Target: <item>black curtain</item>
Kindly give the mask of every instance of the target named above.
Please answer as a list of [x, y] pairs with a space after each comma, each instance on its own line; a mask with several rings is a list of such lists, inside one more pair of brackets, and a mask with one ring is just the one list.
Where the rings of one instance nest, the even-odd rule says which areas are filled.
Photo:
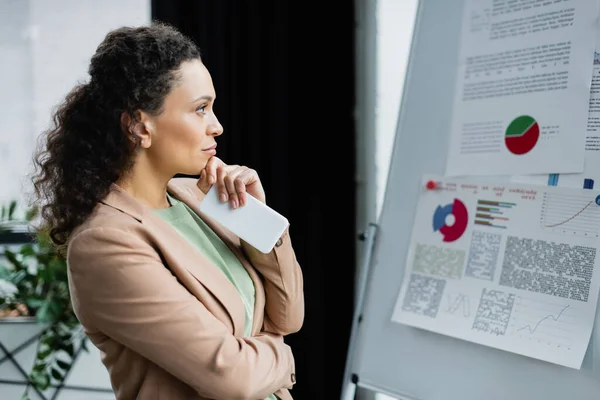
[[175, 0], [152, 0], [152, 18], [172, 24], [195, 41], [212, 76], [217, 95], [215, 110], [224, 128], [224, 133], [218, 140], [218, 156], [227, 163], [248, 165], [258, 171], [266, 191], [268, 204], [290, 219], [290, 231], [298, 259], [303, 269], [305, 282], [306, 314], [303, 330], [286, 338], [295, 355], [297, 383], [292, 392], [295, 399], [333, 399], [339, 397], [351, 322], [355, 268], [355, 129], [353, 116], [354, 100], [354, 2], [341, 2], [327, 14], [321, 5], [286, 1], [212, 0], [179, 1]]

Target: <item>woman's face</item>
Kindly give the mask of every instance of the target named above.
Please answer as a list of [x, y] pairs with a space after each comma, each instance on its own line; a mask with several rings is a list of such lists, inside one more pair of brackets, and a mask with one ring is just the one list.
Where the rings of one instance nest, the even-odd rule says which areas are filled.
[[209, 159], [216, 154], [216, 137], [222, 134], [223, 128], [214, 113], [213, 106], [216, 95], [210, 74], [204, 65], [198, 60], [194, 60], [183, 63], [180, 69], [178, 82], [164, 100], [163, 111], [157, 116], [153, 116], [148, 119], [150, 129], [150, 147], [146, 149], [147, 155], [153, 165], [161, 171], [177, 174], [199, 175]]

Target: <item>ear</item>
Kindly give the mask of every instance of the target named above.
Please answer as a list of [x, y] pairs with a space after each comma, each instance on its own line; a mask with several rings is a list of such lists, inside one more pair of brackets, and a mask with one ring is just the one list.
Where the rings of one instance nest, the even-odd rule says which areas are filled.
[[130, 115], [130, 112], [124, 111], [121, 116], [121, 124], [124, 131], [134, 143], [136, 143], [142, 148], [150, 148], [154, 128], [153, 127], [153, 123], [149, 115], [141, 111], [136, 111], [135, 116]]

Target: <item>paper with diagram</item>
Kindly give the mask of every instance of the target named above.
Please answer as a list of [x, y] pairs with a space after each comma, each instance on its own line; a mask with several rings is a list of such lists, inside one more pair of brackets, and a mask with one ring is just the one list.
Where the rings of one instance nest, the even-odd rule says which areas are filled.
[[[506, 183], [490, 183], [429, 175], [424, 179], [413, 227], [411, 241], [405, 264], [404, 279], [393, 312], [392, 321], [573, 368], [580, 368], [589, 342], [595, 316], [599, 284], [598, 240], [600, 231], [600, 191]], [[425, 184], [429, 179], [437, 183], [437, 190], [427, 190]]]
[[[513, 182], [529, 183], [576, 188], [592, 189], [596, 186], [600, 185], [600, 48], [600, 38], [597, 37], [597, 49], [594, 55], [592, 82], [589, 101], [586, 134], [584, 164], [584, 173], [560, 174], [526, 175], [517, 175], [512, 178]], [[597, 29], [597, 36], [600, 36], [600, 29]]]
[[585, 132], [597, 27], [598, 0], [524, 0], [508, 1], [486, 0], [465, 0], [456, 85], [454, 97], [446, 175], [499, 175], [559, 173], [582, 173], [584, 166]]

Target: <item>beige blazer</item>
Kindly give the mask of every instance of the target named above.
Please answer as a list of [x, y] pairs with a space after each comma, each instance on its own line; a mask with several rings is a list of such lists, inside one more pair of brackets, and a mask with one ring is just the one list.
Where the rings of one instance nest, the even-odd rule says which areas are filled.
[[262, 254], [199, 212], [198, 206], [204, 197], [193, 178], [175, 178], [169, 182], [167, 191], [197, 212], [231, 249], [250, 274], [256, 289], [255, 314], [251, 338], [243, 338], [245, 318], [244, 308], [240, 295], [224, 274], [158, 216], [119, 187], [113, 184], [107, 197], [99, 203], [89, 218], [73, 232], [69, 241], [67, 260], [71, 295], [75, 312], [91, 341], [100, 351], [118, 400], [239, 399], [261, 400], [272, 393], [285, 400], [293, 399], [288, 391], [295, 382], [295, 366], [292, 351], [282, 338], [301, 329], [304, 316], [303, 279], [287, 230], [270, 254]]

